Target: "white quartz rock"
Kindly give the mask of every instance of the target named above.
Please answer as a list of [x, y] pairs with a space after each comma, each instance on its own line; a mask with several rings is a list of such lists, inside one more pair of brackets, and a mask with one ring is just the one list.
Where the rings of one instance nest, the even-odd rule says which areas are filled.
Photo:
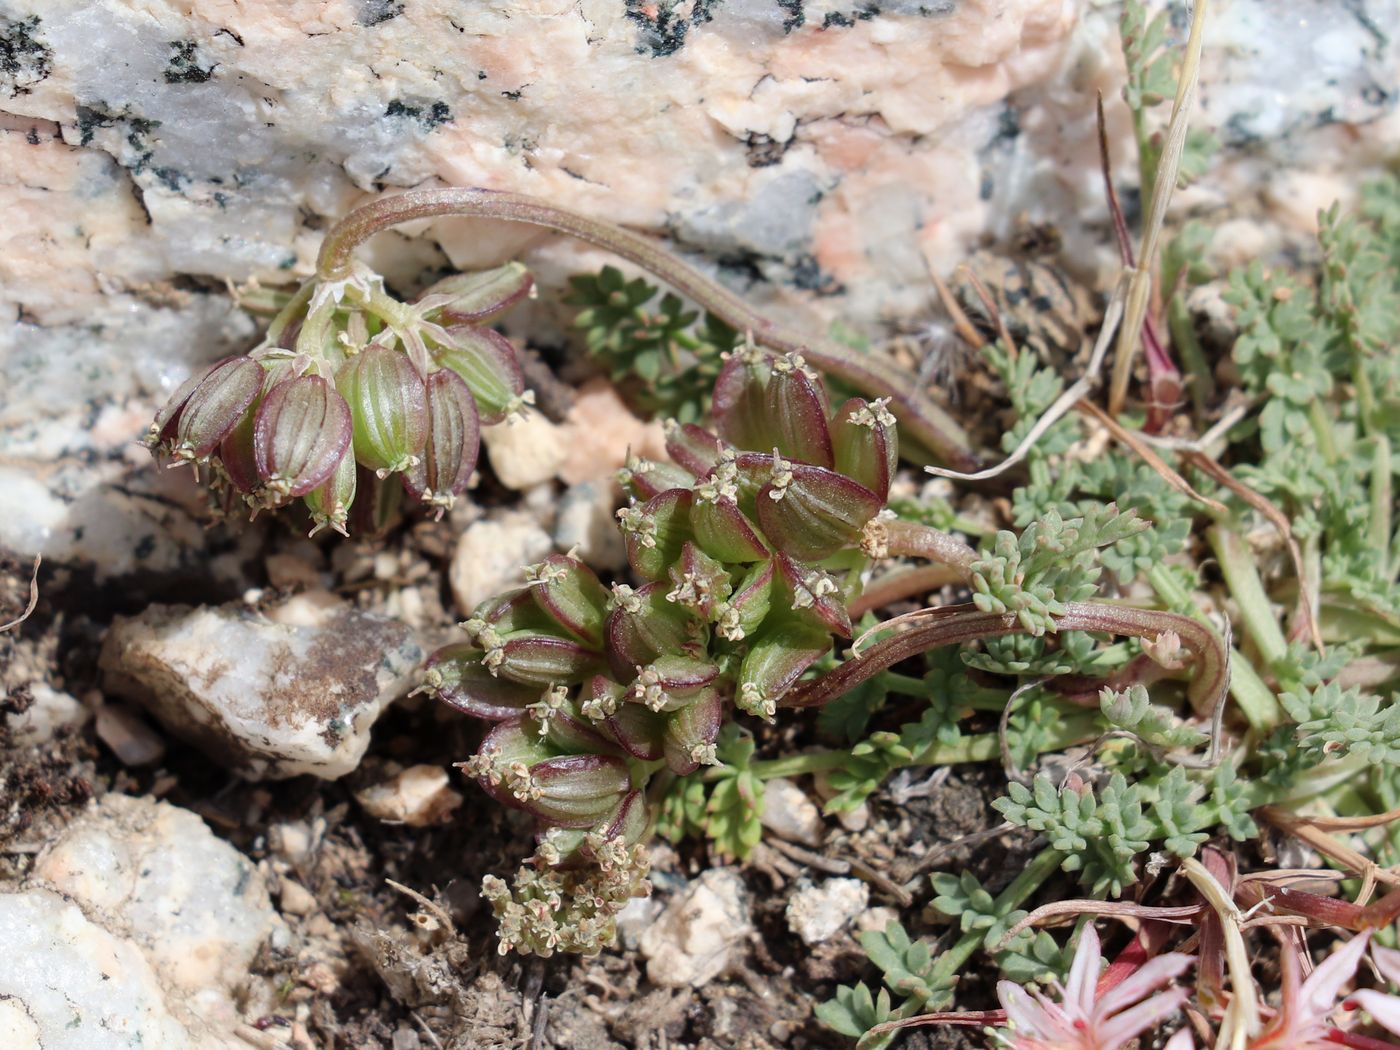
[[189, 1028], [173, 1014], [160, 978], [137, 946], [89, 920], [78, 905], [49, 890], [36, 889], [0, 894], [0, 939], [9, 962], [0, 967], [0, 1045], [10, 1050], [128, 1050], [135, 1046], [172, 1050], [212, 1050], [234, 1046], [233, 1040], [216, 1037], [191, 1018]]
[[422, 652], [404, 624], [344, 607], [328, 611], [317, 626], [283, 624], [235, 604], [208, 608], [154, 605], [132, 618], [117, 617], [104, 642], [101, 661], [109, 691], [141, 702], [172, 734], [196, 744], [211, 757], [251, 778], [285, 778], [306, 773], [332, 780], [355, 769], [369, 744], [371, 726], [382, 711], [412, 687]]
[[785, 912], [789, 928], [808, 945], [815, 945], [830, 939], [843, 929], [850, 921], [866, 909], [869, 901], [869, 889], [862, 880], [850, 878], [830, 878], [818, 884], [801, 887], [790, 898]]
[[578, 482], [565, 491], [559, 500], [553, 530], [555, 547], [562, 552], [575, 552], [576, 556], [596, 571], [619, 571], [626, 566], [626, 547], [614, 513], [623, 501], [615, 490], [615, 483], [600, 480]]
[[462, 803], [463, 797], [449, 786], [449, 774], [443, 767], [421, 764], [402, 770], [386, 780], [357, 792], [355, 797], [365, 811], [376, 819], [420, 827], [441, 823]]
[[240, 1020], [234, 998], [249, 981], [249, 967], [262, 944], [280, 928], [262, 877], [249, 859], [215, 836], [199, 818], [188, 811], [147, 798], [108, 794], [79, 817], [37, 858], [33, 877], [73, 900], [90, 919], [139, 948], [168, 994], [212, 1026], [228, 1031]]
[[647, 977], [655, 984], [670, 987], [702, 987], [726, 971], [733, 960], [736, 948], [752, 931], [746, 892], [741, 879], [733, 869], [720, 868], [707, 871], [669, 901], [660, 917], [642, 934], [639, 945], [641, 953], [647, 960]]
[[764, 807], [759, 819], [764, 827], [787, 840], [811, 846], [820, 845], [825, 827], [821, 815], [816, 805], [800, 787], [785, 778], [774, 778], [764, 783]]
[[482, 440], [493, 471], [506, 487], [517, 490], [525, 489], [553, 479], [566, 458], [567, 449], [561, 428], [539, 412], [533, 411], [524, 417], [482, 428]]
[[66, 727], [81, 725], [91, 714], [77, 699], [42, 682], [30, 682], [28, 686], [34, 701], [25, 711], [4, 716], [15, 746], [38, 746], [51, 740], [58, 731]]
[[520, 510], [509, 510], [474, 523], [463, 532], [455, 549], [449, 572], [449, 580], [457, 610], [464, 616], [471, 616], [479, 604], [508, 588], [524, 583], [524, 568], [545, 558], [554, 550], [551, 538], [532, 515]]

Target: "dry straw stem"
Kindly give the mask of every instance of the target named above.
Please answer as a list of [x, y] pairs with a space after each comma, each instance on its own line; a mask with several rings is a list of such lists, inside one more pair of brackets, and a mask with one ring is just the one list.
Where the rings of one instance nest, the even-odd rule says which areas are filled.
[[1075, 404], [1089, 395], [1097, 383], [1099, 373], [1123, 312], [1126, 293], [1126, 277], [1119, 281], [1108, 303], [1100, 332], [1087, 367], [1083, 375], [1066, 389], [1034, 424], [1014, 451], [998, 465], [973, 473], [964, 473], [949, 469], [931, 466], [924, 468], [929, 474], [960, 481], [978, 481], [996, 477], [1020, 462], [1046, 431], [1073, 408]]
[[1230, 975], [1232, 995], [1219, 1031], [1215, 1050], [1244, 1050], [1248, 1039], [1260, 1031], [1261, 1025], [1259, 1009], [1247, 951], [1241, 929], [1244, 918], [1228, 892], [1198, 860], [1187, 859], [1182, 861], [1180, 871], [1198, 890], [1208, 906], [1216, 912], [1223, 930], [1226, 959]]
[[13, 620], [0, 626], [0, 634], [10, 630], [26, 621], [32, 614], [37, 606], [39, 594], [37, 582], [37, 577], [41, 562], [42, 555], [35, 555], [32, 568], [29, 589], [29, 598], [26, 608], [20, 616]]
[[1124, 323], [1119, 332], [1108, 400], [1108, 411], [1116, 416], [1122, 410], [1151, 295], [1161, 233], [1171, 196], [1177, 182], [1189, 124], [1188, 114], [1196, 94], [1207, 0], [1196, 0], [1188, 42], [1161, 158], [1152, 192], [1151, 205], [1136, 268], [1125, 270], [1129, 283]]
[[1031, 927], [1044, 924], [1050, 920], [1070, 916], [1086, 915], [1156, 920], [1178, 923], [1184, 923], [1200, 915], [1203, 909], [1201, 904], [1166, 907], [1145, 906], [1131, 902], [1080, 899], [1049, 903], [1036, 909], [1009, 928], [994, 948], [1003, 951], [1019, 933]]

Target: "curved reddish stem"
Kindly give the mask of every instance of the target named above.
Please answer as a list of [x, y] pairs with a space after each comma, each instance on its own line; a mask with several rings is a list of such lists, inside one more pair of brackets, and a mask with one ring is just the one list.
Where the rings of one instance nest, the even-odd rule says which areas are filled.
[[778, 325], [753, 309], [741, 297], [702, 275], [649, 238], [609, 222], [592, 219], [526, 195], [476, 188], [443, 188], [411, 191], [371, 202], [350, 212], [325, 236], [316, 265], [322, 279], [333, 282], [350, 276], [354, 250], [370, 236], [400, 223], [444, 216], [485, 218], [531, 224], [564, 233], [603, 248], [645, 268], [738, 331], [751, 333], [756, 343], [780, 352], [801, 352], [815, 367], [873, 397], [886, 397], [904, 432], [945, 464], [962, 471], [976, 469], [977, 461], [965, 432], [945, 412], [918, 391], [915, 377], [887, 361]]

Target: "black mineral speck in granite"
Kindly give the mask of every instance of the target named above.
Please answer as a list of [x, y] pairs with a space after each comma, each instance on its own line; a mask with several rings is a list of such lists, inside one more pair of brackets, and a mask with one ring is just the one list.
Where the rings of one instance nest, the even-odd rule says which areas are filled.
[[668, 57], [684, 47], [688, 31], [692, 28], [712, 21], [714, 9], [719, 7], [723, 0], [696, 0], [688, 16], [677, 12], [674, 0], [653, 6], [646, 0], [625, 0], [625, 12], [628, 18], [638, 26], [638, 41], [634, 51], [656, 58]]
[[12, 98], [31, 93], [33, 87], [48, 77], [52, 71], [53, 51], [38, 35], [42, 20], [36, 15], [18, 20], [0, 16], [0, 92]]
[[360, 25], [367, 27], [375, 26], [391, 20], [404, 13], [406, 3], [402, 0], [358, 0], [355, 6], [357, 11], [356, 20]]
[[452, 121], [452, 112], [447, 103], [439, 100], [427, 105], [412, 104], [396, 98], [388, 102], [384, 116], [414, 120], [424, 132], [430, 132]]
[[163, 73], [164, 80], [168, 84], [205, 83], [210, 79], [216, 65], [212, 63], [201, 65], [196, 43], [188, 40], [177, 40], [168, 42], [173, 54]]

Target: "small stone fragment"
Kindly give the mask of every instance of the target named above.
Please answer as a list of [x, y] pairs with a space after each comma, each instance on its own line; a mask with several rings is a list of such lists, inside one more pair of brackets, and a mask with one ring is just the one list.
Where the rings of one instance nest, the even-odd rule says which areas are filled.
[[313, 913], [318, 907], [315, 897], [296, 880], [283, 876], [279, 881], [279, 908], [285, 914], [303, 916]]
[[165, 755], [165, 741], [144, 719], [124, 703], [107, 703], [98, 708], [95, 718], [95, 730], [100, 740], [128, 767], [138, 767], [158, 763]]
[[483, 428], [481, 435], [493, 470], [501, 482], [510, 489], [521, 490], [553, 479], [567, 455], [564, 439], [559, 427], [536, 410], [522, 418]]
[[641, 953], [648, 961], [647, 976], [653, 983], [668, 987], [701, 987], [729, 969], [736, 948], [752, 931], [744, 886], [736, 871], [726, 868], [707, 870], [683, 891], [672, 898], [659, 918], [642, 935], [639, 945]]
[[218, 607], [151, 606], [134, 618], [117, 617], [107, 635], [100, 659], [108, 691], [138, 701], [172, 733], [202, 748], [210, 757], [252, 779], [283, 778], [309, 773], [330, 780], [354, 770], [368, 745], [371, 726], [385, 707], [411, 689], [422, 653], [403, 624], [344, 606], [326, 614], [317, 627], [280, 624], [237, 603]]
[[[171, 1011], [182, 1020], [192, 1016], [220, 1031], [231, 1031], [240, 1022], [239, 1007], [254, 959], [266, 941], [286, 937], [286, 930], [274, 912], [261, 875], [249, 860], [217, 836], [193, 813], [153, 799], [109, 794], [87, 808], [37, 859], [32, 875], [39, 884], [60, 892], [82, 910], [81, 915], [102, 929], [93, 939], [115, 938], [123, 948], [104, 948], [98, 959], [109, 959], [116, 952], [135, 954], [163, 991]], [[122, 980], [142, 980], [137, 969], [122, 965]], [[184, 1045], [173, 1042], [147, 1039], [146, 1046]], [[110, 1045], [97, 1040], [73, 1044], [84, 1048]], [[64, 939], [61, 931], [47, 931], [56, 944]], [[0, 967], [0, 996], [5, 993], [3, 971], [13, 968]], [[68, 923], [64, 915], [50, 915], [47, 921]], [[116, 974], [103, 962], [99, 967], [108, 977]], [[15, 941], [0, 932], [8, 949]]]
[[763, 826], [786, 840], [810, 846], [820, 845], [824, 834], [824, 825], [818, 808], [796, 784], [784, 778], [775, 778], [765, 782], [764, 807], [760, 819]]
[[423, 764], [407, 768], [385, 781], [356, 793], [356, 798], [368, 814], [378, 819], [420, 827], [441, 823], [463, 802], [463, 797], [449, 787], [449, 773], [441, 767]]
[[464, 616], [470, 616], [480, 603], [510, 587], [524, 583], [524, 568], [541, 560], [553, 551], [553, 541], [532, 515], [519, 511], [509, 511], [474, 523], [461, 534], [449, 571], [449, 580], [457, 609]]
[[599, 377], [586, 383], [580, 389], [560, 430], [565, 456], [558, 472], [560, 479], [570, 485], [591, 481], [608, 481], [625, 463], [629, 454], [644, 458], [661, 459], [665, 457], [664, 433], [659, 422], [647, 422], [632, 414], [613, 385]]
[[866, 909], [869, 901], [869, 889], [862, 880], [850, 878], [829, 878], [819, 884], [800, 887], [791, 897], [785, 910], [789, 928], [809, 946], [827, 941], [838, 933], [855, 917]]
[[82, 725], [89, 716], [88, 710], [76, 699], [67, 693], [54, 689], [44, 682], [35, 681], [27, 684], [33, 702], [22, 711], [4, 716], [12, 744], [17, 747], [34, 747], [48, 742], [63, 728]]
[[601, 480], [581, 482], [571, 486], [559, 499], [554, 528], [554, 544], [562, 552], [576, 551], [578, 557], [597, 571], [618, 571], [626, 566], [626, 548], [615, 518], [615, 511], [622, 503], [611, 482]]
[[49, 890], [35, 889], [20, 893], [0, 894], [0, 940], [10, 958], [23, 960], [23, 964], [0, 966], [0, 1046], [49, 1050], [122, 1050], [134, 1046], [178, 1050], [233, 1045], [206, 1037], [193, 1017], [189, 1027], [174, 1015], [159, 978], [136, 945], [117, 936], [87, 918], [77, 904]]
[[899, 921], [899, 914], [896, 909], [885, 906], [877, 906], [868, 908], [857, 916], [854, 922], [855, 929], [859, 933], [873, 931], [884, 932], [890, 923]]

